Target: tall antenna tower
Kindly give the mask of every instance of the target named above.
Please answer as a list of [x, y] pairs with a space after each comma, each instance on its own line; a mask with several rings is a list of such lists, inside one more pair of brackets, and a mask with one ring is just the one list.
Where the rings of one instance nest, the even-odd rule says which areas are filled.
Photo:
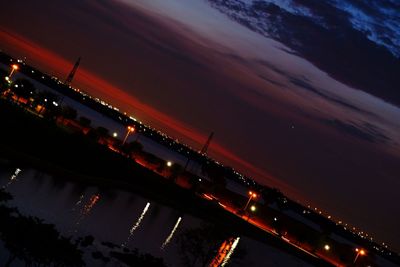
[[214, 133], [215, 132], [211, 132], [206, 142], [200, 151], [201, 154], [206, 154], [207, 151], [213, 137]]
[[79, 57], [72, 69], [65, 81], [64, 84], [68, 86], [69, 86], [73, 79], [76, 72], [78, 68], [80, 63], [81, 57]]
[[[202, 149], [198, 152], [203, 155], [206, 154], [207, 151], [213, 137], [214, 133], [215, 132], [211, 132], [211, 133], [208, 138], [206, 142], [202, 148]], [[185, 163], [183, 171], [186, 171], [191, 160], [190, 156], [189, 158], [188, 156], [186, 163]]]

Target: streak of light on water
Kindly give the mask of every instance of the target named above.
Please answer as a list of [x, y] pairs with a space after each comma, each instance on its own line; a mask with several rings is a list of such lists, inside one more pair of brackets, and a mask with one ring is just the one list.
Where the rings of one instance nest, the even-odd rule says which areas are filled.
[[81, 204], [83, 200], [84, 196], [84, 194], [82, 194], [79, 198], [79, 199], [75, 204], [72, 210], [73, 211], [75, 211]]
[[240, 237], [236, 237], [231, 247], [223, 261], [221, 265], [222, 267], [226, 265], [229, 261], [235, 250], [240, 240]]
[[129, 242], [134, 233], [134, 232], [140, 225], [150, 206], [150, 204], [148, 201], [147, 203], [143, 210], [141, 214], [130, 230], [129, 235], [125, 243], [122, 244], [122, 246], [126, 246]]
[[15, 172], [12, 174], [9, 180], [6, 185], [5, 185], [1, 188], [6, 189], [14, 182], [17, 181], [17, 178], [19, 174], [22, 170], [18, 168], [16, 168]]
[[170, 233], [164, 242], [161, 247], [162, 250], [168, 245], [176, 231], [182, 219], [183, 218], [179, 217], [175, 225]]
[[[79, 213], [79, 217], [76, 223], [75, 224], [75, 229], [72, 230], [72, 232], [77, 232], [78, 227], [83, 220], [88, 216], [90, 212], [99, 200], [100, 199], [100, 195], [98, 194], [93, 194], [87, 202], [82, 208]], [[79, 206], [83, 199], [83, 194], [75, 205], [74, 209]]]
[[240, 238], [240, 237], [235, 238], [231, 237], [230, 237], [222, 243], [216, 255], [211, 262], [209, 266], [210, 267], [216, 267], [225, 266], [229, 261], [233, 253], [239, 242]]
[[94, 195], [92, 195], [88, 202], [83, 208], [81, 213], [83, 216], [87, 216], [98, 201], [100, 199], [100, 195], [96, 194]]

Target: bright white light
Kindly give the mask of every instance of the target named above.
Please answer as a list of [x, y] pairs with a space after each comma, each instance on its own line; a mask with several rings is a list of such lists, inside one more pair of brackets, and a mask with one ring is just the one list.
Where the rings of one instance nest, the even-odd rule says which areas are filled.
[[149, 208], [150, 204], [148, 201], [147, 203], [141, 214], [138, 219], [135, 223], [130, 230], [130, 233], [128, 237], [126, 242], [123, 244], [121, 245], [126, 246], [130, 240], [135, 230], [139, 227], [141, 222], [143, 219]]
[[180, 217], [179, 217], [176, 223], [171, 232], [164, 242], [161, 247], [161, 249], [163, 249], [168, 245], [174, 234], [180, 223], [182, 218]]
[[234, 241], [229, 251], [223, 261], [221, 265], [222, 267], [226, 265], [231, 257], [231, 255], [232, 255], [240, 240], [240, 237], [237, 237]]
[[21, 169], [17, 168], [14, 173], [10, 178], [7, 184], [1, 188], [4, 188], [5, 190], [8, 186], [16, 180], [18, 176], [21, 171]]

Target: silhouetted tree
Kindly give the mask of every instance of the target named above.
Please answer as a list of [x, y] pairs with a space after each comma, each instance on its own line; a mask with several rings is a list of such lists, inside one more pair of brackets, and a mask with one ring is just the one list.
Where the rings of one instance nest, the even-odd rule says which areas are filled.
[[[54, 225], [44, 223], [36, 217], [27, 217], [22, 215], [15, 209], [6, 208], [2, 203], [0, 206], [0, 238], [3, 242], [4, 246], [10, 254], [4, 266], [9, 267], [17, 259], [21, 260], [28, 266], [34, 264], [38, 266], [42, 265], [47, 266], [51, 264], [55, 266], [83, 266], [82, 253], [70, 240], [59, 235], [59, 232], [55, 229]], [[12, 198], [10, 195], [4, 192], [4, 190], [0, 190], [0, 202], [4, 202]]]
[[89, 235], [87, 236], [86, 236], [83, 238], [79, 240], [79, 242], [80, 240], [79, 245], [83, 247], [87, 247], [92, 245], [94, 241], [94, 237], [90, 235]]
[[170, 176], [169, 178], [173, 181], [175, 182], [180, 174], [183, 172], [183, 166], [177, 163], [174, 163], [170, 168]]
[[91, 123], [91, 120], [83, 116], [80, 116], [79, 119], [79, 123], [84, 127], [90, 127]]
[[206, 266], [212, 260], [219, 248], [223, 241], [230, 237], [223, 230], [213, 225], [207, 224], [203, 224], [201, 227], [193, 229], [188, 229], [186, 230], [178, 236], [177, 240], [179, 247], [181, 259], [184, 265], [190, 267], [202, 266]]
[[127, 154], [131, 156], [137, 154], [141, 153], [143, 150], [143, 145], [140, 143], [136, 141], [132, 141], [134, 142], [126, 143], [122, 146], [122, 151]]
[[100, 137], [105, 137], [109, 136], [109, 130], [107, 128], [100, 126], [96, 128], [96, 131]]
[[143, 156], [144, 156], [146, 161], [151, 164], [159, 166], [161, 165], [165, 166], [165, 164], [166, 162], [153, 154], [149, 153], [145, 153], [144, 151]]
[[288, 200], [287, 198], [279, 189], [275, 188], [264, 188], [261, 193], [262, 196], [265, 203], [274, 203], [278, 206], [277, 207], [281, 212], [287, 209], [288, 207]]
[[167, 161], [160, 159], [160, 161], [157, 166], [156, 171], [162, 174], [166, 169], [167, 167]]
[[114, 251], [110, 252], [110, 256], [129, 266], [133, 266], [134, 267], [138, 266], [155, 267], [167, 267], [164, 263], [162, 258], [158, 258], [146, 253], [144, 254], [139, 253], [137, 249], [130, 251], [127, 249], [123, 252], [116, 252]]
[[78, 114], [76, 109], [75, 109], [70, 106], [66, 105], [61, 108], [61, 116], [65, 119], [69, 119], [73, 120], [76, 119]]

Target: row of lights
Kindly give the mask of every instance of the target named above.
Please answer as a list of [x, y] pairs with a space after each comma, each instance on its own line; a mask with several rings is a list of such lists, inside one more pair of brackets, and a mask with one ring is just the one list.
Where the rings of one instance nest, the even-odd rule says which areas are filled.
[[[374, 239], [369, 234], [359, 230], [356, 227], [348, 225], [349, 224], [345, 223], [342, 221], [341, 220], [337, 221], [330, 215], [325, 216], [325, 217], [334, 221], [335, 221], [336, 225], [342, 225], [342, 226], [344, 230], [348, 230], [352, 233], [357, 235], [364, 239], [368, 239], [372, 242]], [[321, 215], [324, 215], [324, 212], [315, 207], [313, 209], [310, 205], [306, 206], [311, 210], [314, 209], [314, 211]], [[308, 210], [303, 210], [303, 214], [309, 214], [312, 213]], [[387, 249], [388, 247], [383, 241], [382, 246]]]
[[[362, 256], [366, 255], [366, 251], [363, 249], [355, 248], [356, 255], [353, 261], [353, 264], [356, 263], [357, 259], [361, 256]], [[248, 206], [250, 202], [253, 198], [257, 198], [258, 194], [252, 191], [249, 191], [248, 194], [249, 194], [249, 198], [247, 203], [244, 209], [245, 211]], [[325, 244], [324, 246], [324, 250], [326, 251], [330, 251], [331, 248], [329, 244]], [[253, 204], [250, 208], [251, 211], [256, 211], [256, 206], [254, 205]], [[277, 221], [278, 220], [275, 216], [273, 221]]]

